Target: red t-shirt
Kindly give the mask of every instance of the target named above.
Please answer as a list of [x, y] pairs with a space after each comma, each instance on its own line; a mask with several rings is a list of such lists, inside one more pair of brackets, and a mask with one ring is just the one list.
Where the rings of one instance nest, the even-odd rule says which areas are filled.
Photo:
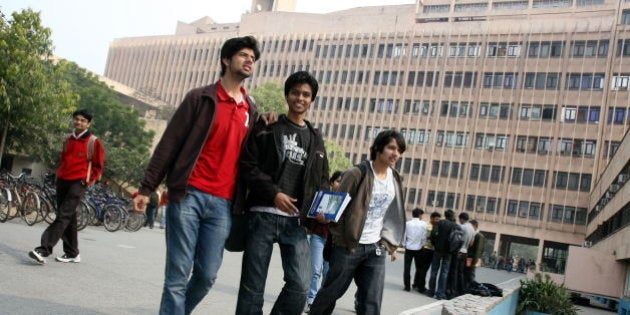
[[249, 115], [249, 105], [246, 100], [246, 91], [241, 86], [241, 92], [244, 98], [240, 103], [236, 103], [235, 99], [229, 96], [219, 81], [216, 83], [217, 89], [217, 101], [214, 121], [205, 144], [189, 178], [188, 184], [204, 192], [219, 197], [232, 200], [237, 177], [239, 159], [241, 147], [251, 123]]

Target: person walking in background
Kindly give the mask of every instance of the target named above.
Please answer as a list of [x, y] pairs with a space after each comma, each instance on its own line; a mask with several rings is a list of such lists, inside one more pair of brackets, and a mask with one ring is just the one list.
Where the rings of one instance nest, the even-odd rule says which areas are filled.
[[258, 118], [256, 107], [242, 86], [245, 79], [252, 75], [260, 53], [256, 39], [250, 36], [227, 39], [220, 50], [221, 77], [216, 83], [191, 90], [176, 110], [155, 150], [141, 183], [140, 193], [133, 201], [135, 211], [144, 212], [150, 195], [160, 184], [165, 176], [169, 194], [169, 202], [166, 214], [169, 227], [166, 231], [166, 256], [164, 285], [160, 307], [160, 315], [190, 314], [198, 303], [204, 298], [213, 285], [222, 262], [224, 246], [231, 227], [231, 211], [238, 211], [243, 205], [245, 190], [238, 190], [245, 185], [237, 185], [238, 164], [244, 139]]
[[57, 242], [62, 239], [64, 255], [56, 257], [57, 261], [66, 263], [68, 262], [77, 263], [81, 261], [78, 245], [77, 216], [76, 209], [87, 187], [95, 182], [103, 173], [105, 161], [105, 152], [101, 141], [88, 130], [94, 116], [83, 108], [72, 113], [74, 130], [67, 139], [63, 148], [59, 165], [56, 176], [57, 215], [53, 223], [46, 228], [41, 237], [41, 242], [40, 246], [29, 252], [29, 257], [42, 265], [46, 262], [45, 258], [53, 253], [53, 249]]
[[453, 229], [458, 225], [456, 224], [453, 210], [449, 209], [445, 211], [445, 220], [441, 220], [434, 225], [431, 234], [430, 239], [434, 247], [434, 252], [431, 265], [431, 274], [429, 284], [429, 289], [425, 293], [427, 296], [439, 299], [446, 299], [446, 289], [448, 277], [452, 256], [449, 247], [449, 237]]
[[156, 191], [151, 192], [147, 206], [145, 227], [148, 227], [153, 230], [155, 218], [156, 216], [160, 198], [159, 190], [154, 190]]
[[[249, 227], [243, 259], [236, 314], [262, 314], [265, 288], [270, 260], [273, 252], [274, 243], [278, 243], [281, 255], [285, 283], [272, 309], [270, 314], [302, 314], [305, 305], [310, 281], [312, 277], [310, 254], [306, 228], [314, 224], [315, 219], [307, 218], [308, 210], [317, 191], [330, 189], [329, 181], [328, 160], [322, 135], [305, 118], [318, 92], [318, 83], [312, 75], [305, 71], [299, 71], [287, 77], [284, 87], [284, 93], [288, 109], [287, 115], [281, 115], [277, 123], [267, 126], [261, 122], [256, 123], [252, 132], [246, 141], [240, 165], [249, 193], [247, 199]], [[322, 223], [326, 222], [322, 214], [317, 219]]]
[[439, 222], [441, 218], [441, 214], [438, 212], [433, 212], [430, 216], [430, 221], [427, 225], [427, 229], [426, 233], [427, 237], [425, 244], [420, 251], [419, 258], [419, 269], [417, 277], [418, 277], [416, 290], [421, 293], [425, 293], [427, 289], [426, 288], [426, 276], [431, 264], [434, 252], [434, 247], [429, 237], [435, 225]]
[[475, 280], [475, 270], [478, 263], [483, 254], [484, 248], [485, 250], [486, 240], [483, 234], [479, 230], [479, 224], [477, 220], [470, 220], [470, 223], [473, 227], [475, 232], [473, 240], [471, 245], [468, 250], [465, 268], [464, 270], [465, 278], [465, 282], [467, 285], [466, 289], [472, 285]]
[[358, 288], [356, 296], [356, 310], [358, 314], [380, 314], [383, 294], [385, 275], [385, 260], [386, 252], [390, 254], [392, 261], [396, 260], [395, 250], [402, 244], [405, 228], [404, 191], [401, 178], [394, 167], [406, 148], [404, 137], [399, 132], [392, 130], [379, 132], [370, 148], [370, 161], [365, 161], [344, 173], [339, 190], [350, 194], [352, 199], [338, 222], [330, 226], [333, 242], [329, 272], [311, 307], [311, 315], [331, 314], [335, 308], [336, 302], [346, 291], [354, 278]]
[[158, 211], [160, 215], [160, 229], [164, 229], [166, 226], [166, 211], [168, 204], [168, 190], [164, 190], [160, 195], [160, 200], [159, 204]]
[[404, 265], [403, 282], [405, 291], [411, 291], [410, 280], [411, 263], [414, 262], [415, 270], [413, 283], [413, 287], [418, 287], [420, 272], [420, 252], [426, 242], [427, 234], [427, 226], [426, 222], [422, 221], [423, 210], [419, 208], [412, 209], [412, 219], [406, 222], [405, 236], [403, 244], [405, 248]]
[[[309, 291], [306, 303], [305, 312], [309, 312], [311, 306], [320, 287], [320, 284], [325, 278], [329, 268], [329, 264], [326, 258], [324, 260], [324, 250], [330, 234], [327, 224], [316, 222], [309, 230], [309, 242], [311, 257], [312, 277]], [[340, 170], [333, 173], [330, 179], [331, 190], [337, 191], [340, 185], [342, 172]]]

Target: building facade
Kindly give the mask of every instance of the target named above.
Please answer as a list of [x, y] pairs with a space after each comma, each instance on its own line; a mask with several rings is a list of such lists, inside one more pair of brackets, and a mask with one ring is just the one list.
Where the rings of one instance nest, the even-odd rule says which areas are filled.
[[504, 256], [511, 255], [513, 243], [535, 246], [537, 264], [540, 269], [563, 274], [569, 245], [582, 245], [587, 234], [587, 221], [593, 210], [590, 194], [630, 126], [630, 0], [528, 0], [524, 1], [420, 0], [414, 5], [363, 7], [323, 14], [266, 11], [244, 14], [239, 23], [217, 24], [207, 17], [192, 23], [179, 22], [174, 35], [117, 39], [111, 43], [104, 75], [176, 106], [190, 88], [215, 82], [219, 77], [219, 50], [226, 38], [254, 34], [262, 44], [262, 54], [253, 77], [245, 83], [249, 90], [269, 81], [282, 82], [290, 73], [304, 69], [314, 74], [322, 86], [308, 118], [330, 139], [340, 144], [354, 164], [366, 158], [374, 136], [383, 129], [395, 128], [403, 133], [409, 143], [398, 168], [404, 176], [407, 207], [442, 212], [449, 208], [469, 212], [492, 243], [486, 254], [493, 250]]

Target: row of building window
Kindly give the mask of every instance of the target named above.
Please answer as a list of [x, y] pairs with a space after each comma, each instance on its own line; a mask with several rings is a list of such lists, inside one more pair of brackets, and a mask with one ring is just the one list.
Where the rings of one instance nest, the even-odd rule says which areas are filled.
[[[405, 81], [408, 87], [433, 87], [439, 85], [440, 72], [410, 71], [380, 71], [346, 70], [342, 71], [323, 70], [314, 72], [318, 82], [325, 84], [368, 84], [386, 86], [402, 86]], [[525, 80], [519, 84], [519, 73], [503, 72], [484, 72], [482, 76], [482, 83], [480, 87], [494, 89], [515, 89], [520, 88], [542, 90], [559, 90], [561, 86], [561, 73], [553, 72], [530, 72], [524, 73]], [[566, 73], [564, 86], [566, 90], [604, 90], [605, 77], [604, 73]], [[472, 88], [477, 87], [477, 72], [458, 72], [446, 71], [442, 83], [443, 87], [455, 87]], [[617, 91], [629, 89], [630, 73], [615, 73], [610, 83], [611, 90]], [[274, 67], [272, 62], [271, 67], [263, 66], [263, 75], [273, 76]], [[292, 65], [291, 70], [302, 70], [299, 66]], [[278, 75], [282, 66], [276, 65]], [[285, 73], [289, 67], [285, 64]]]
[[[524, 10], [529, 8], [529, 1], [517, 1], [503, 2], [497, 1], [492, 3], [492, 10]], [[572, 0], [533, 0], [531, 6], [533, 8], [545, 8], [570, 7], [574, 4]], [[489, 3], [471, 3], [467, 4], [455, 4], [453, 8], [453, 12], [479, 12], [488, 10], [490, 8]], [[450, 10], [450, 5], [428, 5], [423, 7], [423, 13], [448, 13]], [[587, 6], [601, 5], [606, 2], [603, 0], [576, 0], [576, 6], [580, 7]]]
[[[553, 171], [553, 189], [589, 192], [592, 184], [592, 175], [588, 174]], [[509, 183], [515, 185], [538, 187], [546, 187], [549, 172], [548, 170], [512, 167]], [[474, 163], [470, 165], [470, 172], [469, 179], [472, 181], [479, 181], [497, 183], [503, 183], [506, 172], [506, 167], [502, 166]], [[465, 163], [448, 161], [433, 160], [431, 166], [431, 176], [438, 177], [458, 179], [462, 179], [465, 172]], [[427, 161], [419, 159], [401, 159], [396, 167], [401, 173], [406, 174], [424, 175]]]
[[[546, 219], [551, 222], [558, 222], [567, 224], [586, 225], [586, 208], [582, 208], [555, 204], [551, 206]], [[508, 199], [505, 208], [505, 214], [508, 216], [526, 218], [533, 220], [542, 220], [545, 204], [536, 202]], [[494, 214], [500, 214], [502, 199], [494, 197], [467, 195], [466, 197], [465, 210], [472, 212]], [[461, 195], [457, 193], [429, 190], [427, 197], [426, 205], [432, 207], [458, 209]], [[407, 202], [413, 204], [421, 204], [420, 197], [423, 191], [410, 188], [407, 192]]]
[[[361, 44], [318, 44], [314, 50], [315, 58], [394, 58], [413, 57], [417, 58], [428, 57], [440, 57], [445, 56], [455, 58], [475, 58], [483, 56], [490, 58], [500, 57], [513, 58], [523, 57], [530, 58], [558, 58], [563, 57], [567, 48], [567, 41], [536, 41], [534, 42], [489, 42], [485, 44], [478, 42], [461, 42], [445, 44], [439, 43], [405, 43]], [[568, 56], [574, 58], [595, 57], [604, 58], [608, 56], [610, 49], [610, 39], [602, 40], [577, 40], [568, 42]], [[625, 56], [630, 55], [630, 39], [620, 39], [618, 43], [617, 56]], [[481, 53], [485, 46], [485, 54]]]
[[[355, 97], [329, 97], [323, 96], [318, 99], [313, 108], [317, 110], [328, 110], [362, 112], [367, 111], [371, 113], [388, 113], [397, 114], [401, 112], [401, 100], [390, 98], [371, 98], [366, 106], [368, 99]], [[596, 106], [563, 105], [560, 109], [559, 121], [569, 123], [575, 123], [598, 124], [601, 117], [601, 108]], [[520, 104], [518, 115], [518, 120], [532, 120], [555, 121], [557, 116], [557, 105], [529, 104]], [[477, 117], [491, 119], [511, 119], [514, 105], [507, 103], [490, 103], [480, 102]], [[467, 118], [473, 116], [473, 103], [465, 101], [442, 101], [439, 110], [439, 117], [460, 117]], [[402, 113], [429, 116], [433, 115], [435, 102], [426, 100], [407, 100], [402, 101]], [[610, 107], [608, 111], [607, 124], [625, 124], [630, 123], [630, 108], [620, 107]]]

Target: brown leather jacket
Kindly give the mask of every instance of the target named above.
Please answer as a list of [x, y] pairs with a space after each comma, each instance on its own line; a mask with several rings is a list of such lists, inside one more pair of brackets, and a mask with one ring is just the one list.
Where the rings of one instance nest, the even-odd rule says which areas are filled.
[[[181, 200], [185, 195], [188, 179], [201, 152], [215, 118], [215, 108], [217, 102], [216, 91], [216, 84], [190, 90], [171, 119], [161, 139], [156, 148], [145, 173], [145, 178], [141, 181], [140, 194], [148, 195], [155, 190], [165, 176], [170, 200], [175, 201]], [[243, 207], [245, 193], [244, 186], [237, 183], [233, 207]], [[252, 122], [258, 121], [258, 113], [252, 98], [246, 98], [250, 106], [249, 112]], [[255, 123], [250, 123], [249, 131], [250, 133]]]

